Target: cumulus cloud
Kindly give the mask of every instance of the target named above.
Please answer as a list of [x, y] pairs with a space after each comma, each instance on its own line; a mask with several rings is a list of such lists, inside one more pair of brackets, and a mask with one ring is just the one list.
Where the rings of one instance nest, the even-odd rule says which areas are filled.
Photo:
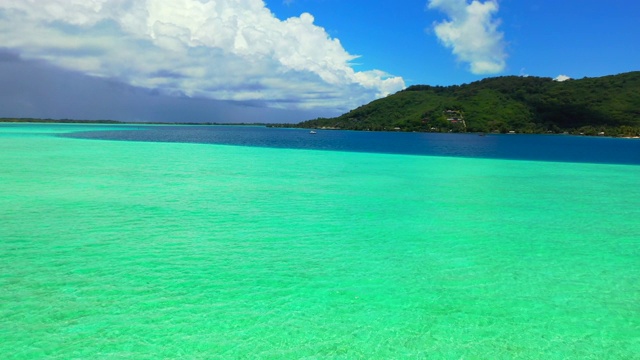
[[553, 79], [556, 81], [561, 82], [572, 79], [569, 76], [565, 75], [559, 75], [555, 78]]
[[325, 107], [348, 109], [404, 88], [404, 80], [377, 70], [356, 72], [349, 63], [357, 57], [345, 51], [338, 39], [331, 38], [322, 27], [315, 25], [313, 16], [307, 13], [282, 21], [276, 18], [261, 0], [46, 0], [2, 0], [0, 4], [0, 47], [18, 52], [23, 58], [45, 60], [61, 68], [74, 70], [94, 76], [114, 79], [134, 86], [159, 90], [165, 93], [224, 100], [260, 101], [272, 107], [305, 109]]
[[501, 21], [493, 18], [499, 8], [496, 0], [488, 0], [484, 2], [474, 0], [469, 3], [465, 0], [429, 0], [427, 8], [440, 10], [450, 18], [434, 24], [435, 33], [444, 46], [450, 48], [458, 60], [469, 64], [471, 72], [475, 74], [494, 74], [503, 71], [506, 66], [506, 53], [503, 33], [498, 30]]

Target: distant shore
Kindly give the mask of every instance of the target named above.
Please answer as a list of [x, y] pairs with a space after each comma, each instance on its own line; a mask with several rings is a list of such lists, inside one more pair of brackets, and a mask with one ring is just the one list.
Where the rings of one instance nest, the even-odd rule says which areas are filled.
[[[235, 123], [213, 122], [153, 122], [131, 121], [107, 120], [89, 120], [67, 119], [35, 118], [0, 118], [0, 123], [40, 123], [63, 124], [88, 124], [127, 125], [181, 125], [188, 126], [259, 126], [281, 128], [292, 128], [333, 131], [337, 130], [360, 131], [376, 131], [399, 132], [417, 132], [394, 128], [396, 129], [373, 130], [344, 129], [329, 127], [321, 127], [323, 128], [301, 126], [295, 123]], [[450, 133], [487, 135], [512, 134], [545, 135], [562, 135], [583, 136], [606, 137], [630, 139], [640, 139], [640, 136], [614, 136], [603, 133], [584, 133], [573, 131], [538, 133], [528, 133], [511, 131], [506, 133], [494, 132], [485, 133], [481, 132], [446, 132]], [[438, 131], [420, 131], [423, 133], [443, 133]]]
[[227, 125], [250, 126], [265, 126], [270, 124], [260, 123], [231, 123], [209, 122], [154, 122], [132, 121], [106, 120], [88, 120], [66, 119], [35, 118], [34, 118], [0, 118], [0, 123], [49, 123], [72, 124], [102, 124], [125, 125]]

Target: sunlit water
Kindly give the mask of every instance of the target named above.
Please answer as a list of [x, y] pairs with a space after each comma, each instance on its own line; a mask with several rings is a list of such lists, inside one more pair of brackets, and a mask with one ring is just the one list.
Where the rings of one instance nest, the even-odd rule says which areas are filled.
[[133, 358], [399, 359], [403, 358], [456, 359], [634, 359], [640, 351], [640, 165], [626, 165], [444, 157], [201, 144], [92, 140], [57, 137], [53, 133], [107, 129], [74, 125], [2, 125], [0, 131], [0, 355], [8, 359]]

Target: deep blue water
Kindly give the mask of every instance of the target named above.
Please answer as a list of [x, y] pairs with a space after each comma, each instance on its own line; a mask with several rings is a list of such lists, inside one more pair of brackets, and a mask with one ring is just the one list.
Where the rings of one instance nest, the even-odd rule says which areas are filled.
[[476, 134], [405, 133], [397, 132], [373, 132], [318, 130], [316, 134], [310, 134], [309, 130], [297, 129], [269, 128], [258, 126], [140, 126], [131, 130], [97, 131], [83, 132], [59, 135], [80, 138], [110, 140], [197, 143], [282, 148], [422, 155], [544, 161], [626, 164], [640, 165], [640, 140], [628, 139], [558, 135], [504, 135], [490, 134], [483, 136]]

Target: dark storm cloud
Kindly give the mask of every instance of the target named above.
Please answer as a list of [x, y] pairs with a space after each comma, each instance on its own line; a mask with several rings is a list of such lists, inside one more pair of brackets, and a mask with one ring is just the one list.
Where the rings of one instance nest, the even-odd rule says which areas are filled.
[[8, 51], [0, 51], [0, 62], [15, 62], [20, 61], [20, 58], [18, 54]]
[[[197, 122], [296, 122], [319, 116], [337, 115], [315, 111], [270, 109], [257, 101], [246, 102], [213, 100], [181, 96], [175, 97], [155, 91], [134, 87], [114, 80], [92, 77], [71, 71], [60, 69], [41, 61], [24, 60], [14, 53], [5, 50], [0, 52], [0, 80], [3, 85], [0, 89], [0, 117], [66, 118], [71, 119], [101, 120], [106, 119], [126, 121]], [[177, 75], [165, 73], [165, 77]]]

